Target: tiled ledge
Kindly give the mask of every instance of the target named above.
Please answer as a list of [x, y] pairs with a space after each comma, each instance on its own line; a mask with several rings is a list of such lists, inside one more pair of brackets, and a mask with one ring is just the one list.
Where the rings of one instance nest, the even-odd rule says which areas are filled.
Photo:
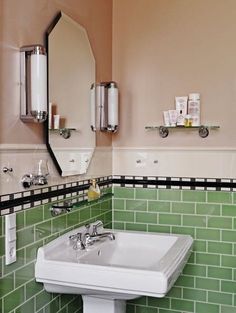
[[[79, 197], [79, 201], [84, 201], [87, 196], [87, 190], [90, 184], [88, 180], [74, 182], [47, 187], [45, 185], [43, 188], [37, 189], [28, 190], [21, 192], [4, 195], [0, 197], [0, 215], [5, 215], [20, 211], [26, 209], [45, 204], [49, 202], [62, 201], [68, 198], [75, 197]], [[98, 183], [101, 189], [111, 187], [112, 182], [112, 178], [108, 176], [104, 177], [97, 178]]]

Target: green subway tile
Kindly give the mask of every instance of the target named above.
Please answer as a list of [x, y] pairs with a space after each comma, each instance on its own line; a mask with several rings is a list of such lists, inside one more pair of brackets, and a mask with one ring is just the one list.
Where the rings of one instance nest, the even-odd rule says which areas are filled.
[[157, 214], [153, 213], [147, 213], [137, 212], [136, 215], [136, 222], [145, 223], [153, 223], [153, 224], [157, 223]]
[[52, 206], [52, 204], [50, 203], [43, 205], [44, 219], [44, 220], [51, 219], [52, 217], [51, 210], [50, 210]]
[[215, 242], [208, 242], [208, 252], [213, 253], [228, 254], [232, 254], [233, 248], [232, 244], [231, 243]]
[[148, 300], [148, 306], [165, 308], [170, 308], [170, 299], [165, 297], [163, 298], [158, 298], [150, 297], [146, 300]]
[[0, 238], [3, 234], [3, 228], [4, 230], [3, 221], [4, 219], [1, 215], [0, 217]]
[[21, 248], [33, 242], [34, 242], [34, 231], [33, 227], [30, 227], [17, 231], [17, 239], [16, 243], [17, 245], [17, 249]]
[[15, 310], [15, 313], [27, 313], [34, 312], [34, 299], [31, 299], [29, 300]]
[[0, 278], [0, 297], [2, 297], [6, 294], [10, 292], [12, 289], [13, 291], [14, 284], [13, 286], [14, 282], [14, 278], [13, 274], [11, 274]]
[[190, 227], [174, 226], [172, 228], [172, 233], [181, 234], [192, 235], [190, 236], [195, 237], [195, 229], [191, 227], [190, 229]]
[[38, 310], [45, 306], [45, 305], [51, 301], [51, 294], [43, 290], [41, 293], [36, 296], [36, 310]]
[[206, 227], [207, 221], [205, 216], [201, 216], [187, 215], [183, 215], [183, 225], [185, 226], [202, 227]]
[[139, 211], [147, 211], [147, 201], [145, 200], [126, 200], [126, 210]]
[[52, 233], [51, 220], [49, 221], [43, 222], [39, 224], [35, 225], [35, 237], [37, 241], [46, 237], [50, 236]]
[[176, 202], [173, 202], [172, 205], [172, 212], [175, 213], [191, 214], [195, 213], [195, 203]]
[[0, 237], [0, 256], [4, 256], [5, 254], [5, 238], [4, 237]]
[[199, 203], [197, 203], [196, 206], [196, 212], [197, 214], [206, 215], [211, 215], [209, 216], [216, 215], [220, 215], [220, 205], [218, 204]]
[[67, 214], [67, 227], [73, 226], [78, 224], [79, 222], [79, 211], [75, 211], [73, 212], [69, 212], [71, 213]]
[[25, 211], [21, 211], [21, 212], [16, 213], [16, 229], [19, 230], [25, 227]]
[[216, 191], [209, 191], [208, 193], [207, 191], [208, 202], [221, 203], [232, 203], [232, 197], [230, 192]]
[[126, 313], [135, 313], [135, 306], [131, 304], [127, 304], [126, 307]]
[[196, 231], [196, 237], [197, 239], [214, 240], [220, 240], [220, 230], [206, 229], [201, 228], [197, 228]]
[[86, 208], [83, 208], [79, 211], [80, 221], [84, 221], [89, 219], [91, 215], [90, 214], [90, 208], [88, 207], [84, 207]]
[[8, 265], [4, 265], [4, 274], [10, 273], [23, 266], [25, 262], [25, 249], [21, 249], [16, 251], [16, 262], [13, 263]]
[[207, 267], [202, 265], [188, 264], [184, 267], [183, 273], [189, 275], [197, 276], [201, 276], [206, 277]]
[[225, 216], [229, 216], [236, 217], [236, 205], [222, 205], [222, 215]]
[[236, 306], [226, 306], [222, 305], [221, 308], [221, 313], [236, 313]]
[[202, 303], [198, 302], [196, 304], [196, 313], [217, 313], [221, 312], [219, 311], [220, 309], [219, 305], [210, 304], [206, 303]]
[[26, 299], [28, 299], [34, 296], [39, 293], [39, 292], [43, 290], [43, 284], [41, 283], [37, 283], [34, 278], [33, 280], [29, 281], [26, 285]]
[[147, 226], [146, 224], [130, 223], [126, 223], [126, 228], [124, 229], [128, 230], [141, 231], [147, 231]]
[[180, 310], [188, 312], [194, 312], [194, 302], [189, 300], [175, 299], [171, 299], [171, 308], [175, 310]]
[[117, 221], [132, 222], [134, 222], [134, 212], [120, 211], [115, 211], [114, 214], [114, 220]]
[[227, 279], [232, 280], [232, 269], [225, 268], [221, 267], [213, 267], [209, 266], [208, 269], [208, 277], [223, 279]]
[[32, 264], [29, 264], [20, 269], [15, 272], [15, 286], [18, 287], [25, 283], [33, 278], [34, 278], [34, 263], [30, 263]]
[[236, 256], [230, 256], [222, 255], [222, 266], [225, 267], [235, 268], [236, 266]]
[[26, 210], [25, 215], [26, 222], [26, 226], [29, 226], [42, 221], [43, 219], [43, 207], [41, 206], [33, 208], [32, 209]]
[[219, 292], [213, 292], [209, 291], [208, 294], [208, 302], [219, 304], [233, 305], [232, 304], [232, 294], [225, 293]]
[[60, 299], [58, 297], [56, 298], [52, 301], [44, 308], [44, 312], [47, 313], [58, 313], [60, 306], [60, 302], [59, 304]]
[[23, 286], [17, 289], [16, 289], [4, 297], [3, 301], [4, 309], [4, 313], [7, 313], [14, 309], [20, 305], [24, 302], [24, 296], [25, 296], [24, 292], [24, 288]]
[[206, 202], [206, 192], [204, 191], [195, 191], [183, 190], [182, 193], [183, 197], [183, 201], [198, 202]]
[[116, 210], [124, 210], [125, 208], [125, 200], [119, 199], [114, 199], [113, 204], [113, 209]]
[[111, 199], [104, 201], [100, 203], [100, 207], [101, 213], [107, 212], [111, 210], [112, 210], [112, 203]]
[[36, 259], [37, 251], [39, 247], [43, 246], [43, 241], [39, 241], [41, 242], [38, 242], [32, 245], [28, 246], [27, 245], [26, 252], [26, 262], [28, 263]]
[[220, 283], [220, 281], [215, 279], [204, 278], [196, 277], [196, 288], [202, 289], [219, 291]]
[[98, 203], [93, 203], [95, 204], [91, 205], [91, 218], [93, 218], [99, 215], [100, 215], [101, 211], [101, 203], [97, 202]]
[[159, 200], [176, 201], [180, 201], [181, 199], [181, 191], [179, 190], [170, 190], [172, 189], [168, 190], [168, 189], [166, 190], [162, 189], [164, 190], [159, 189], [158, 192], [158, 198]]
[[184, 299], [193, 300], [202, 301], [206, 301], [207, 297], [207, 292], [203, 290], [200, 290], [188, 288], [183, 288], [183, 297]]
[[206, 252], [207, 248], [207, 242], [202, 240], [194, 240], [193, 246], [193, 250], [199, 252]]
[[140, 199], [155, 200], [157, 199], [157, 191], [156, 189], [140, 188], [136, 188], [135, 191], [136, 191], [135, 196], [136, 199]]
[[232, 229], [232, 218], [220, 217], [210, 217], [208, 220], [208, 227], [224, 229]]
[[[70, 294], [62, 294], [60, 298], [61, 298], [61, 307], [65, 306], [69, 303], [74, 299], [74, 295]], [[79, 306], [79, 302], [78, 300], [78, 304]]]
[[137, 306], [136, 309], [136, 313], [157, 313], [157, 309], [156, 308], [152, 308], [148, 307]]
[[153, 212], [170, 212], [170, 202], [162, 201], [148, 201], [148, 211]]
[[130, 199], [134, 199], [134, 195], [135, 189], [133, 188], [117, 187], [115, 187], [114, 190], [114, 198], [121, 198]]
[[66, 216], [64, 215], [57, 217], [52, 220], [52, 233], [64, 231], [62, 230], [65, 230], [66, 226]]
[[159, 218], [159, 222], [160, 224], [175, 225], [181, 225], [181, 216], [176, 214], [166, 214], [160, 213]]
[[235, 242], [235, 231], [232, 231], [222, 230], [222, 241], [233, 242]]
[[196, 262], [197, 264], [214, 265], [220, 265], [220, 255], [203, 253], [196, 253]]
[[159, 311], [159, 313], [180, 313], [180, 311], [175, 311], [171, 309], [172, 310], [164, 309], [160, 308]]
[[221, 283], [221, 291], [226, 292], [232, 293], [236, 293], [236, 281], [226, 281], [222, 280]]
[[148, 225], [148, 232], [157, 232], [170, 233], [170, 226], [153, 225]]
[[119, 222], [115, 222], [114, 221], [113, 226], [114, 229], [123, 230], [125, 229], [125, 223]]
[[182, 274], [177, 280], [175, 285], [177, 286], [188, 287], [194, 287], [194, 277], [188, 276]]
[[182, 298], [182, 288], [178, 287], [172, 287], [166, 296], [170, 298]]

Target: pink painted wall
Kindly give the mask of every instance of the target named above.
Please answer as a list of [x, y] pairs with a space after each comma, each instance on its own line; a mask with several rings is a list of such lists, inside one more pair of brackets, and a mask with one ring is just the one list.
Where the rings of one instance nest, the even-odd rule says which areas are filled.
[[[0, 7], [0, 76], [0, 143], [14, 144], [18, 143], [29, 144], [40, 144], [45, 142], [44, 138], [42, 125], [34, 124], [24, 124], [19, 118], [20, 99], [19, 76], [19, 48], [24, 45], [28, 45], [37, 43], [44, 44], [45, 38], [45, 32], [58, 12], [62, 10], [68, 15], [85, 27], [88, 33], [94, 53], [96, 61], [96, 75], [98, 81], [111, 80], [112, 36], [112, 1], [108, 0], [24, 0], [0, 0]], [[111, 135], [99, 134], [97, 140], [97, 145], [111, 145]]]
[[[236, 147], [236, 42], [235, 38], [236, 30], [236, 0], [113, 0], [113, 80], [117, 81], [121, 91], [120, 114], [120, 130], [113, 138], [113, 145], [121, 147], [126, 146], [182, 147], [195, 146], [202, 148], [215, 147]], [[221, 125], [220, 131], [212, 131], [207, 139], [200, 138], [195, 131], [175, 131], [167, 139], [163, 139], [155, 132], [146, 132], [143, 128], [147, 125], [163, 125], [162, 110], [174, 108], [174, 97], [185, 95], [192, 92], [201, 92], [202, 123]]]

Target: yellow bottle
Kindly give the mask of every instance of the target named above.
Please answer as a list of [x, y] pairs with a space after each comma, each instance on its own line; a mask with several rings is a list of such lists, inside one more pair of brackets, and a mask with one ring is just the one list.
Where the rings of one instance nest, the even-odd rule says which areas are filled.
[[97, 199], [100, 198], [101, 193], [100, 190], [100, 189], [96, 181], [96, 179], [93, 179], [89, 182], [91, 182], [91, 184], [88, 190], [88, 201], [92, 201]]

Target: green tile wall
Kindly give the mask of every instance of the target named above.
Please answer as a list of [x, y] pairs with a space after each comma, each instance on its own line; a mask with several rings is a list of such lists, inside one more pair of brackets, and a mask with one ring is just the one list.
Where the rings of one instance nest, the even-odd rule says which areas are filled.
[[17, 262], [7, 266], [4, 263], [4, 218], [0, 216], [0, 312], [5, 313], [76, 313], [82, 313], [82, 304], [80, 296], [51, 294], [44, 291], [42, 284], [35, 282], [34, 275], [34, 268], [37, 249], [41, 246], [63, 233], [85, 224], [99, 219], [103, 221], [105, 226], [111, 228], [112, 216], [112, 201], [111, 196], [107, 196], [95, 202], [77, 205], [71, 212], [57, 217], [52, 217], [49, 211], [50, 204], [45, 205], [22, 211], [17, 213]]
[[127, 307], [127, 313], [236, 313], [236, 204], [236, 193], [219, 191], [170, 190], [139, 188], [113, 187], [113, 227], [117, 229], [189, 234], [193, 236], [194, 240], [193, 252], [182, 274], [166, 297], [162, 299], [144, 297], [128, 302]]

